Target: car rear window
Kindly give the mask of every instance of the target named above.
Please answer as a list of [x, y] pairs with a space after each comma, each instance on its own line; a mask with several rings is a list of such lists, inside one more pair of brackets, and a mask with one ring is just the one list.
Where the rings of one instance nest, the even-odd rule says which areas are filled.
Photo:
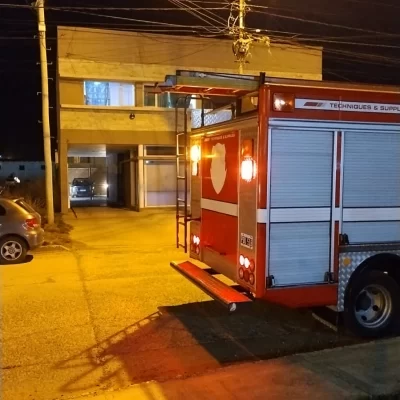
[[90, 181], [86, 179], [74, 179], [73, 181], [73, 185], [77, 185], [75, 186], [82, 185], [89, 185], [90, 183]]
[[26, 211], [30, 213], [35, 213], [36, 211], [28, 204], [23, 200], [20, 199], [14, 202], [21, 207]]

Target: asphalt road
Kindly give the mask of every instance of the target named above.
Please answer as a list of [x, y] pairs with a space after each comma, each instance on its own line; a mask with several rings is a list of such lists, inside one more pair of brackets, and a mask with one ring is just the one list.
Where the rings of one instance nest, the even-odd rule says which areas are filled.
[[316, 322], [308, 312], [293, 311], [274, 306], [257, 305], [245, 312], [230, 315], [201, 291], [168, 266], [170, 260], [182, 261], [186, 256], [175, 248], [174, 214], [150, 210], [140, 213], [106, 208], [76, 209], [77, 219], [71, 214], [67, 221], [74, 225], [72, 236], [74, 247], [72, 251], [40, 251], [33, 254], [33, 260], [18, 266], [4, 266], [0, 268], [2, 376], [1, 389], [4, 400], [49, 400], [75, 398], [87, 393], [98, 393], [105, 389], [117, 389], [148, 380], [163, 380], [195, 374], [237, 361], [267, 359], [283, 355], [355, 343], [354, 338], [338, 335]]

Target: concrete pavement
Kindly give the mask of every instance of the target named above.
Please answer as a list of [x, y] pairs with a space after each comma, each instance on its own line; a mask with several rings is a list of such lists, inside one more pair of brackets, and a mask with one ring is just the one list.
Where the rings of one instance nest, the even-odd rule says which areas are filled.
[[72, 213], [65, 219], [75, 227], [71, 233], [74, 245], [72, 251], [49, 251], [35, 252], [30, 263], [0, 267], [1, 357], [1, 400], [49, 400], [74, 398], [103, 390], [122, 389], [133, 384], [154, 380], [161, 381], [203, 373], [236, 361], [263, 359], [355, 343], [354, 338], [338, 335], [315, 322], [309, 314], [269, 305], [230, 315], [196, 287], [169, 267], [169, 260], [183, 260], [186, 256], [175, 248], [174, 214], [151, 210], [141, 213], [105, 208], [77, 209], [77, 219]]
[[239, 364], [185, 379], [177, 379], [159, 383], [155, 382], [143, 383], [122, 391], [106, 392], [97, 396], [90, 396], [85, 400], [184, 400], [189, 399], [200, 400], [204, 399], [227, 400], [281, 400], [290, 399], [303, 400], [316, 399], [333, 400], [379, 398], [400, 398], [400, 337], [383, 341], [287, 357], [274, 360]]

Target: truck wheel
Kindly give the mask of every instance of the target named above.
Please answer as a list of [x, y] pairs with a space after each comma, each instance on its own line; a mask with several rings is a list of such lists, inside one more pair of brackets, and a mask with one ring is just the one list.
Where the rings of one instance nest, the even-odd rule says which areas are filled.
[[350, 290], [348, 298], [345, 305], [344, 316], [344, 322], [347, 328], [356, 335], [364, 337], [378, 337], [387, 335], [392, 331], [400, 314], [400, 287], [389, 275], [377, 270], [372, 270], [364, 273], [353, 284]]
[[27, 245], [23, 240], [16, 236], [10, 236], [0, 240], [0, 264], [17, 264], [25, 261], [26, 256], [27, 252]]

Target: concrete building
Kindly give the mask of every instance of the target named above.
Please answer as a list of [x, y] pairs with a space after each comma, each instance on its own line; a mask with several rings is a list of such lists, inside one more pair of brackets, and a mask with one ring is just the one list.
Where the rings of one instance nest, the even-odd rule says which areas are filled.
[[[107, 157], [108, 202], [135, 209], [158, 206], [175, 205], [175, 114], [173, 96], [169, 94], [156, 94], [154, 88], [157, 83], [163, 83], [168, 75], [175, 75], [177, 70], [196, 71], [211, 73], [238, 74], [238, 64], [233, 61], [232, 41], [119, 31], [66, 27], [58, 27], [57, 77], [59, 169], [62, 213], [67, 211], [69, 190], [68, 157]], [[250, 61], [246, 68], [245, 74], [258, 76], [262, 72], [266, 72], [267, 76], [322, 80], [322, 49], [277, 45], [272, 44], [270, 48], [255, 43]], [[193, 102], [190, 107], [196, 108], [197, 104]]]

